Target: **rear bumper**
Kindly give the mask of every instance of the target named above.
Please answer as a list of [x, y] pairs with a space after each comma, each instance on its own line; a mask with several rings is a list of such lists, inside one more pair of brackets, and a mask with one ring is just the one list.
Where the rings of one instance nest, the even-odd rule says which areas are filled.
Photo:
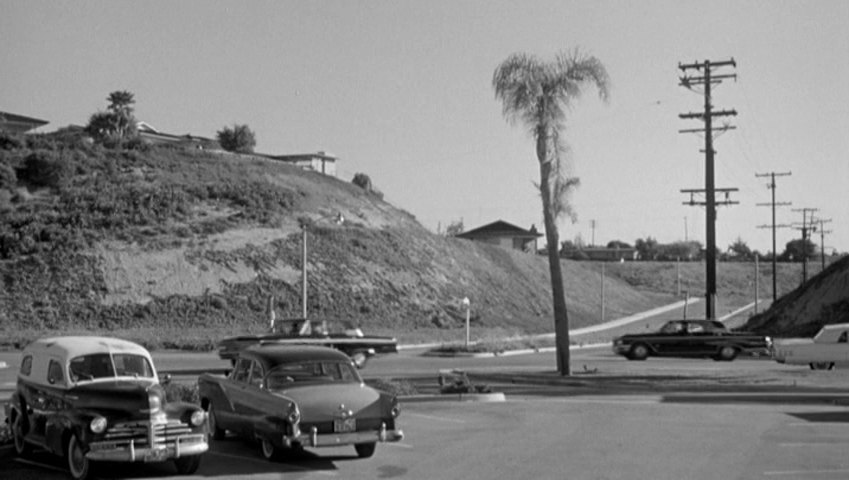
[[401, 440], [405, 437], [401, 429], [389, 430], [382, 424], [380, 430], [363, 431], [347, 433], [318, 434], [314, 426], [309, 433], [301, 433], [295, 436], [284, 436], [284, 445], [289, 447], [296, 443], [306, 447], [324, 447], [350, 445], [367, 443], [388, 442], [396, 442]]
[[94, 461], [131, 462], [159, 462], [187, 456], [203, 454], [209, 448], [205, 434], [193, 434], [178, 437], [174, 443], [175, 444], [156, 448], [144, 447], [136, 447], [134, 441], [120, 446], [114, 445], [109, 442], [99, 442], [91, 444], [88, 452], [85, 457]]

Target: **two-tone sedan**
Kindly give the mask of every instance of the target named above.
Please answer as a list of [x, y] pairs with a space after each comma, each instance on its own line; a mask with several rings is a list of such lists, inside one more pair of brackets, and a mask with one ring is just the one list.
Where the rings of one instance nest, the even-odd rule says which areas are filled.
[[675, 320], [667, 322], [658, 332], [635, 334], [627, 334], [614, 339], [612, 347], [614, 353], [621, 355], [630, 360], [645, 360], [648, 356], [711, 358], [718, 361], [733, 361], [740, 353], [768, 355], [771, 345], [770, 337], [748, 332], [731, 331], [721, 322], [713, 320]]
[[201, 375], [198, 382], [201, 405], [208, 411], [210, 431], [214, 439], [223, 439], [227, 430], [247, 439], [260, 441], [262, 455], [270, 461], [279, 458], [289, 451], [303, 448], [353, 445], [359, 457], [373, 456], [378, 442], [394, 442], [403, 439], [403, 433], [398, 427], [399, 404], [396, 397], [365, 385], [350, 357], [334, 348], [314, 346], [265, 344], [249, 347], [239, 352], [233, 369], [227, 377], [205, 374]]
[[93, 462], [156, 462], [173, 461], [179, 474], [192, 474], [198, 469], [202, 454], [208, 450], [206, 413], [196, 405], [167, 401], [149, 352], [141, 346], [128, 341], [107, 337], [70, 336], [38, 339], [25, 347], [17, 380], [17, 388], [6, 408], [6, 416], [11, 428], [16, 454], [27, 457], [35, 446], [65, 458], [72, 478], [82, 480], [91, 477]]

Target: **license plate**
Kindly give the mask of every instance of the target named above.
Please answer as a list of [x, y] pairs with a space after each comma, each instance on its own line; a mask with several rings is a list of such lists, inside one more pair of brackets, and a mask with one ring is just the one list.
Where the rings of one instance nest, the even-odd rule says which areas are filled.
[[149, 452], [144, 455], [144, 462], [160, 462], [165, 460], [168, 456], [168, 449], [156, 449], [158, 450], [153, 450]]
[[341, 433], [356, 432], [356, 418], [349, 418], [347, 419], [338, 419], [333, 421], [334, 429], [334, 433]]

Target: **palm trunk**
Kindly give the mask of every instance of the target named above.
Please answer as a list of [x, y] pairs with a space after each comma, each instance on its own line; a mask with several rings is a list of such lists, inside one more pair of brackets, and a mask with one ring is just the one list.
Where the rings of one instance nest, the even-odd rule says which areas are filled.
[[565, 298], [561, 260], [559, 254], [559, 234], [557, 229], [555, 212], [553, 206], [552, 190], [554, 179], [553, 159], [548, 157], [553, 154], [553, 147], [548, 140], [549, 136], [544, 134], [537, 137], [537, 153], [540, 164], [540, 186], [543, 209], [543, 218], [545, 227], [552, 293], [555, 329], [555, 338], [557, 369], [562, 376], [571, 376], [569, 325], [567, 308]]

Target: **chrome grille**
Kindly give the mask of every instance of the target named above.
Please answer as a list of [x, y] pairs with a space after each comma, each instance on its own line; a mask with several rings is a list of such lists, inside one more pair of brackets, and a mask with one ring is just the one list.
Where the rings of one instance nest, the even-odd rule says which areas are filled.
[[175, 419], [162, 421], [157, 419], [156, 421], [143, 421], [118, 423], [108, 428], [104, 436], [103, 441], [113, 442], [118, 445], [127, 445], [131, 442], [137, 447], [147, 446], [160, 447], [168, 445], [174, 445], [178, 437], [193, 433], [190, 426]]

